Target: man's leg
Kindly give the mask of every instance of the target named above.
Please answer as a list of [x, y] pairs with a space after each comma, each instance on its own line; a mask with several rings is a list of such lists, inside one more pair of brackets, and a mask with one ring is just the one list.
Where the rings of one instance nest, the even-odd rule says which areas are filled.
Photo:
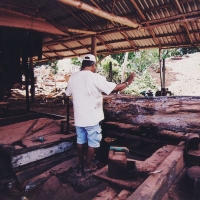
[[102, 138], [101, 131], [101, 129], [98, 123], [97, 125], [89, 127], [85, 127], [88, 134], [87, 133], [88, 143], [88, 147], [86, 161], [86, 170], [88, 170], [92, 171], [96, 170], [97, 166], [93, 163], [92, 162], [93, 157], [95, 153], [96, 147], [97, 149], [100, 145], [100, 142]]
[[80, 127], [76, 126], [77, 140], [77, 151], [79, 159], [79, 168], [83, 168], [84, 158], [85, 145], [87, 142], [87, 133], [83, 127]]
[[87, 154], [86, 161], [86, 165], [87, 169], [92, 169], [91, 163], [95, 152], [95, 148], [88, 146]]
[[77, 142], [77, 149], [79, 160], [79, 164], [83, 166], [84, 158], [84, 144], [78, 144]]

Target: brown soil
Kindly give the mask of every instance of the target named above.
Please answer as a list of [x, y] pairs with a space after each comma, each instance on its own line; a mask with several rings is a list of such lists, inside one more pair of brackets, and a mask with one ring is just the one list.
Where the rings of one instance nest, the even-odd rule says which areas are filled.
[[[188, 54], [185, 56], [181, 57], [181, 59], [170, 58], [166, 59], [166, 64], [165, 87], [169, 89], [169, 91], [171, 91], [173, 95], [190, 96], [199, 96], [200, 92], [200, 75], [199, 77], [200, 71], [200, 53], [196, 53], [192, 54]], [[149, 67], [149, 71], [158, 88], [160, 89], [160, 74], [156, 72], [155, 67], [151, 67], [150, 69]]]

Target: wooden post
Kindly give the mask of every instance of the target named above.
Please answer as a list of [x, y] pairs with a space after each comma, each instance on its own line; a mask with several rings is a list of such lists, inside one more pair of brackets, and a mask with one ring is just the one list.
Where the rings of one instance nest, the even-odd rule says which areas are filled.
[[165, 83], [165, 59], [163, 59], [162, 73], [162, 83], [161, 96], [166, 96], [166, 92]]
[[30, 61], [29, 64], [30, 62], [29, 68], [30, 74], [31, 88], [31, 102], [34, 102], [35, 96], [35, 89], [34, 74], [34, 68], [33, 61], [33, 57], [30, 57], [29, 60]]
[[160, 72], [160, 76], [161, 86], [161, 90], [163, 88], [162, 75], [162, 71], [161, 58], [161, 48], [159, 48], [159, 60]]
[[70, 126], [69, 119], [69, 112], [70, 114], [69, 110], [70, 108], [69, 101], [69, 96], [67, 96], [67, 134], [69, 134], [69, 124]]
[[112, 62], [110, 62], [109, 65], [109, 81], [112, 82]]
[[96, 51], [97, 41], [95, 36], [92, 36], [92, 45], [91, 52], [96, 58], [97, 54]]
[[125, 80], [124, 81], [126, 68], [128, 56], [128, 51], [127, 53], [126, 51], [125, 56], [123, 64], [122, 77], [121, 82], [122, 84]]
[[165, 59], [163, 59], [163, 65], [162, 69], [163, 75], [163, 88], [165, 88]]
[[24, 68], [25, 69], [26, 69], [25, 75], [26, 89], [26, 105], [27, 111], [30, 111], [30, 107], [29, 96], [29, 72], [28, 59], [28, 55], [25, 53], [23, 53], [22, 58], [22, 64]]

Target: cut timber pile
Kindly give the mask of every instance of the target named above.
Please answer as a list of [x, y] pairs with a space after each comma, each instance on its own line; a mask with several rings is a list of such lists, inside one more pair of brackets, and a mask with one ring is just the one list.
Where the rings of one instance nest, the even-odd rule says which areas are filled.
[[71, 157], [74, 152], [72, 149], [73, 142], [74, 142], [75, 135], [74, 133], [66, 135], [61, 133], [61, 120], [55, 120], [47, 118], [40, 118], [27, 121], [12, 124], [0, 127], [0, 153], [4, 155], [8, 159], [13, 170], [16, 174], [18, 181], [22, 182], [40, 174], [59, 163]]
[[200, 129], [200, 97], [192, 97], [188, 96], [182, 97], [176, 96], [152, 97], [148, 98], [144, 97], [136, 97], [129, 95], [113, 95], [109, 96], [104, 96], [104, 107], [105, 119], [106, 123], [123, 123], [130, 126], [133, 130], [139, 130], [140, 126], [153, 127], [157, 129], [158, 133], [174, 134], [178, 133], [182, 133], [181, 135], [188, 133], [198, 133]]

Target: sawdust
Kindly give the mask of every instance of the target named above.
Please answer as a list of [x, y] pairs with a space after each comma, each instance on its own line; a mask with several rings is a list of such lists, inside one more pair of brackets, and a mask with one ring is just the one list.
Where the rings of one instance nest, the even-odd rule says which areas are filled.
[[[166, 68], [165, 83], [165, 87], [169, 89], [169, 91], [171, 91], [173, 95], [182, 96], [199, 96], [200, 92], [200, 53], [198, 52], [193, 54], [188, 54], [184, 56], [183, 56], [181, 60], [178, 60], [171, 58], [166, 59]], [[149, 70], [151, 76], [155, 82], [158, 88], [160, 89], [160, 74], [155, 71], [154, 67], [150, 67]]]

